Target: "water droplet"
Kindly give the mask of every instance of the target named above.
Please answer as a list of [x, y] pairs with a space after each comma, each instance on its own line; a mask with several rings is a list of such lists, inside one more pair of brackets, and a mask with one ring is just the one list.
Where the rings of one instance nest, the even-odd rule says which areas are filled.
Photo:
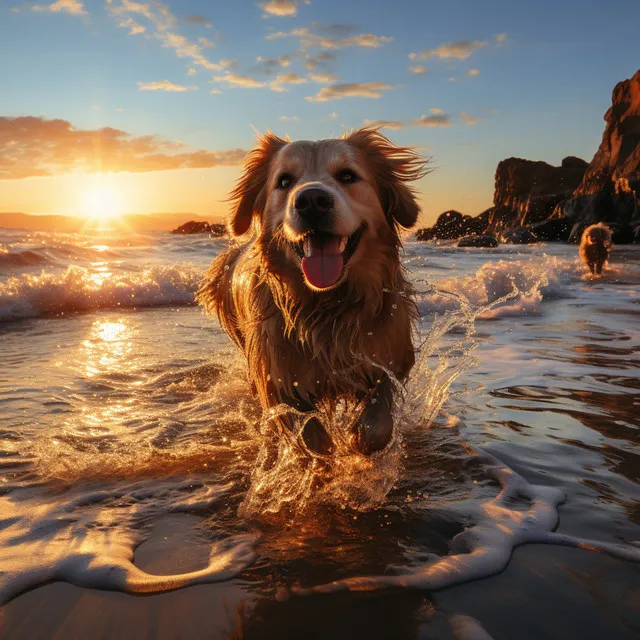
[[373, 331], [372, 333], [371, 331], [367, 333], [367, 336], [371, 336], [373, 335]]
[[294, 387], [298, 387], [299, 385], [298, 381], [294, 381], [293, 384]]
[[230, 265], [225, 265], [224, 267], [224, 271], [228, 271], [230, 267], [228, 266]]
[[398, 307], [398, 305], [394, 303], [393, 305], [392, 303], [392, 308], [395, 309], [399, 308]]
[[271, 375], [269, 374], [267, 374], [266, 380], [269, 381], [271, 380]]

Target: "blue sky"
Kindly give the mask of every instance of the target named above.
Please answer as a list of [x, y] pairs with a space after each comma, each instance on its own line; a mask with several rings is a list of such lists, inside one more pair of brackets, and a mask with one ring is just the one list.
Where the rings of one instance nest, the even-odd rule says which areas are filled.
[[[129, 205], [142, 212], [179, 210], [222, 215], [226, 206], [220, 202], [239, 173], [239, 156], [219, 153], [251, 148], [256, 130], [270, 129], [293, 138], [329, 137], [372, 120], [395, 123], [384, 132], [398, 143], [420, 146], [432, 159], [436, 170], [419, 183], [427, 223], [447, 207], [475, 215], [491, 204], [495, 164], [509, 155], [557, 163], [567, 154], [591, 159], [600, 140], [613, 86], [640, 68], [640, 4], [639, 0], [538, 2], [457, 0], [447, 2], [371, 1], [260, 2], [188, 0], [144, 3], [124, 0], [67, 0], [28, 2], [0, 0], [0, 118], [36, 117], [66, 120], [74, 130], [94, 132], [104, 126], [120, 130], [136, 141], [149, 134], [182, 145], [174, 170], [152, 171], [152, 163], [123, 163], [133, 170], [112, 180], [110, 188], [126, 190]], [[0, 209], [75, 214], [82, 203], [70, 194], [92, 170], [84, 163], [50, 158], [42, 175], [0, 173]], [[45, 132], [10, 141], [24, 163]], [[204, 165], [185, 170], [189, 152], [212, 151]]]

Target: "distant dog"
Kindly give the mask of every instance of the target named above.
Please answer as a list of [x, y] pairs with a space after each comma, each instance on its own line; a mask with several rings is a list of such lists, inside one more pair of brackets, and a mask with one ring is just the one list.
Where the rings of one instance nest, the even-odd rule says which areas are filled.
[[598, 223], [587, 227], [583, 233], [579, 250], [579, 254], [581, 259], [589, 268], [593, 275], [600, 275], [603, 267], [609, 258], [611, 247], [611, 229], [602, 223]]
[[[417, 310], [399, 258], [400, 227], [413, 228], [420, 211], [414, 195], [406, 184], [425, 175], [425, 163], [412, 149], [396, 146], [375, 129], [361, 129], [339, 139], [289, 142], [269, 132], [259, 138], [258, 146], [248, 155], [244, 172], [231, 196], [234, 204], [228, 227], [235, 238], [253, 232], [244, 244], [235, 244], [215, 259], [197, 296], [208, 312], [216, 312], [221, 324], [247, 358], [251, 383], [264, 409], [284, 403], [303, 413], [314, 411], [319, 403], [347, 396], [362, 402], [364, 408], [354, 429], [353, 442], [358, 451], [368, 454], [386, 447], [392, 436], [393, 385], [386, 372], [403, 381], [414, 364], [412, 330]], [[304, 425], [303, 440], [315, 452], [330, 453], [335, 446], [319, 421], [312, 416]], [[280, 428], [294, 429], [292, 417], [275, 417]]]

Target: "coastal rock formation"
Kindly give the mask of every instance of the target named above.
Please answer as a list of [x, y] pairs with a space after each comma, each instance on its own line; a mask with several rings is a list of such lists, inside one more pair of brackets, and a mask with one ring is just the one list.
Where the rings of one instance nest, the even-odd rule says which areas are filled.
[[484, 222], [478, 218], [463, 214], [454, 210], [448, 210], [441, 214], [438, 218], [435, 224], [431, 228], [418, 230], [416, 236], [418, 240], [453, 240], [465, 235], [481, 233], [485, 226]]
[[227, 234], [226, 228], [224, 224], [210, 224], [204, 221], [189, 221], [172, 230], [171, 233], [174, 234], [186, 235], [207, 233], [216, 237], [221, 237]]
[[633, 227], [640, 222], [640, 69], [632, 78], [616, 84], [612, 96], [612, 104], [604, 116], [606, 124], [601, 143], [586, 171], [583, 179], [571, 198], [562, 207], [563, 214], [577, 222], [593, 223], [600, 221]]
[[493, 235], [469, 235], [461, 238], [457, 243], [457, 247], [464, 248], [470, 247], [473, 248], [494, 248], [498, 246], [498, 241]]

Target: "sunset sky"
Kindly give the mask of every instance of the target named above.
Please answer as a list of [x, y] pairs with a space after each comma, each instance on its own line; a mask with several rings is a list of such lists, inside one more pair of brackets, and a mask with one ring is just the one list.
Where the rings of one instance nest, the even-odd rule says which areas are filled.
[[495, 165], [505, 157], [518, 156], [558, 164], [565, 155], [577, 155], [590, 160], [600, 140], [614, 84], [632, 75], [640, 65], [640, 2], [636, 0], [543, 0], [523, 3], [512, 0], [452, 0], [445, 2], [300, 0], [236, 1], [175, 0], [143, 3], [124, 0], [67, 0], [27, 2], [0, 0], [0, 211], [81, 215], [105, 197], [109, 208], [120, 213], [191, 212], [212, 217], [226, 214], [224, 199], [238, 175], [244, 152], [252, 146], [256, 130], [270, 130], [296, 139], [329, 137], [373, 121], [387, 121], [385, 133], [398, 143], [421, 147], [436, 170], [419, 183], [425, 224], [449, 207], [474, 215], [491, 205]]

